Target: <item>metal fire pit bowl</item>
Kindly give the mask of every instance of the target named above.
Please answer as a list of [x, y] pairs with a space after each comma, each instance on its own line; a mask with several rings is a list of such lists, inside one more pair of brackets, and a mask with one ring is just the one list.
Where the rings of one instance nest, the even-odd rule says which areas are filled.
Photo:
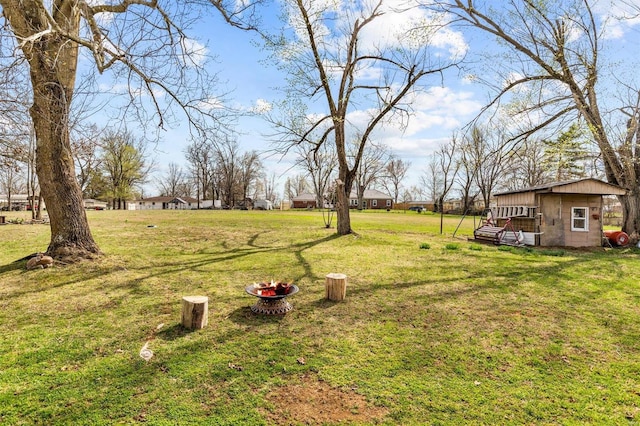
[[296, 285], [290, 285], [288, 294], [283, 294], [271, 296], [266, 296], [258, 295], [257, 291], [261, 289], [249, 284], [249, 286], [245, 287], [245, 291], [249, 294], [258, 298], [258, 301], [251, 307], [251, 311], [257, 314], [272, 315], [283, 315], [293, 309], [292, 305], [285, 298], [296, 293], [300, 290]]

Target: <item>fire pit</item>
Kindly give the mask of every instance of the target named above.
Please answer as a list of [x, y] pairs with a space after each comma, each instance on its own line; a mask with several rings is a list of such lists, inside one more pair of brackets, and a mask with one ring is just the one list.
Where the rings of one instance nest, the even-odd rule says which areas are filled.
[[299, 291], [298, 286], [287, 283], [270, 281], [270, 283], [264, 282], [252, 284], [246, 287], [244, 291], [253, 296], [258, 297], [258, 301], [251, 307], [252, 312], [267, 315], [281, 315], [290, 311], [293, 307], [285, 298], [296, 293]]

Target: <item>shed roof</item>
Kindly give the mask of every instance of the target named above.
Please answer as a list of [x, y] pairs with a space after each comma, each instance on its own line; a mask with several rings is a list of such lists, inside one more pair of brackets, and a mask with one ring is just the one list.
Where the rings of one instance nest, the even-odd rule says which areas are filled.
[[577, 180], [558, 182], [554, 182], [513, 191], [509, 191], [493, 194], [496, 196], [530, 192], [541, 193], [553, 193], [576, 194], [611, 195], [625, 195], [627, 191], [623, 188], [594, 178], [585, 178]]

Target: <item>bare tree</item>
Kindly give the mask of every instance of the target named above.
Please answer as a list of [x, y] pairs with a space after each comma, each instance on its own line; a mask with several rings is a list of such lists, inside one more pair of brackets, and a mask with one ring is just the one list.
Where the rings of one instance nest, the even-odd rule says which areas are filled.
[[474, 157], [473, 146], [473, 138], [469, 138], [464, 135], [462, 139], [457, 155], [460, 166], [459, 172], [456, 177], [456, 179], [461, 195], [462, 209], [461, 213], [466, 214], [474, 210], [474, 203], [479, 191], [476, 184], [479, 170], [479, 164]]
[[[37, 145], [37, 174], [50, 219], [52, 233], [47, 253], [70, 260], [94, 257], [100, 251], [91, 234], [84, 210], [81, 191], [75, 176], [69, 132], [70, 110], [75, 92], [79, 53], [82, 48], [89, 52], [99, 73], [112, 71], [115, 78], [128, 83], [130, 89], [125, 93], [127, 101], [120, 108], [123, 117], [133, 113], [147, 122], [153, 120], [161, 127], [171, 121], [174, 105], [185, 112], [190, 123], [197, 125], [213, 117], [211, 113], [220, 109], [203, 108], [203, 103], [213, 98], [208, 91], [212, 86], [200, 63], [201, 54], [193, 49], [183, 31], [193, 16], [197, 2], [179, 2], [166, 11], [156, 1], [132, 0], [99, 3], [80, 0], [0, 0], [5, 25], [0, 28], [3, 39], [13, 38], [13, 46], [1, 45], [3, 49], [16, 47], [14, 54], [28, 67], [33, 98], [30, 114], [35, 130]], [[146, 118], [144, 106], [149, 98], [152, 108]], [[215, 7], [222, 9], [222, 1], [211, 1]], [[138, 96], [144, 91], [151, 97]]]
[[524, 172], [519, 161], [514, 161], [513, 147], [516, 143], [510, 140], [503, 132], [499, 131], [498, 127], [490, 124], [484, 125], [477, 124], [471, 128], [464, 138], [465, 161], [471, 163], [474, 170], [473, 179], [482, 197], [485, 209], [489, 208], [491, 197], [495, 189], [509, 182], [522, 182], [521, 177], [511, 176], [507, 177], [507, 170], [517, 173]]
[[399, 198], [402, 190], [402, 182], [405, 178], [411, 164], [411, 163], [395, 157], [391, 156], [386, 166], [385, 167], [383, 176], [381, 180], [381, 184], [394, 199], [394, 204], [398, 203]]
[[297, 164], [306, 171], [310, 179], [316, 198], [316, 206], [323, 206], [323, 195], [327, 192], [332, 180], [335, 176], [335, 172], [337, 165], [337, 158], [334, 146], [329, 144], [323, 144], [319, 146], [306, 143], [308, 144], [301, 144], [296, 147], [299, 157]]
[[364, 192], [383, 177], [384, 170], [389, 159], [389, 151], [386, 145], [371, 142], [365, 146], [361, 153], [359, 152], [361, 144], [361, 138], [357, 138], [353, 143], [348, 145], [348, 156], [353, 158], [353, 162], [356, 163], [355, 157], [360, 156], [360, 161], [357, 162], [358, 166], [355, 170], [355, 180], [358, 208], [361, 211], [364, 207]]
[[[402, 193], [402, 202], [407, 203], [414, 200], [427, 201], [432, 201], [436, 198], [431, 196], [430, 200], [426, 200], [429, 196], [427, 193], [427, 186], [423, 175], [421, 179], [421, 185], [413, 185]], [[427, 165], [427, 170], [429, 167]]]
[[494, 179], [492, 177], [497, 169], [490, 168], [486, 169], [487, 174], [484, 181], [493, 189], [510, 191], [537, 186], [551, 181], [552, 180], [543, 164], [544, 154], [544, 145], [542, 141], [534, 137], [528, 137], [517, 143], [513, 151], [504, 157], [504, 160], [500, 167], [500, 176], [496, 175]]
[[25, 186], [24, 176], [21, 174], [19, 164], [16, 160], [4, 158], [0, 163], [0, 189], [7, 197], [8, 209], [11, 210], [12, 206], [12, 195], [23, 191]]
[[13, 56], [13, 50], [16, 46], [15, 38], [9, 37], [0, 29], [0, 159], [3, 157], [19, 161], [23, 161], [26, 156], [25, 147], [29, 146], [29, 139], [33, 132], [33, 127], [29, 115], [29, 108], [31, 97], [31, 93], [28, 87], [28, 72], [22, 64], [22, 60]]
[[268, 177], [265, 175], [263, 182], [264, 195], [265, 199], [270, 201], [274, 204], [277, 200], [276, 185], [276, 175], [273, 171]]
[[92, 177], [100, 167], [99, 145], [100, 143], [100, 132], [96, 126], [92, 125], [87, 132], [71, 139], [71, 143], [77, 174], [77, 178], [81, 191], [84, 193]]
[[235, 206], [236, 202], [240, 196], [239, 182], [239, 178], [241, 171], [241, 155], [238, 142], [234, 139], [226, 137], [216, 143], [214, 147], [215, 151], [215, 160], [216, 168], [220, 177], [220, 181], [221, 197], [227, 206], [231, 207]]
[[[626, 189], [628, 194], [620, 197], [624, 213], [623, 229], [637, 240], [640, 230], [640, 152], [637, 148], [640, 135], [640, 92], [638, 84], [631, 79], [623, 81], [616, 76], [607, 74], [608, 66], [600, 62], [605, 44], [604, 33], [607, 20], [597, 20], [590, 0], [555, 0], [542, 2], [511, 0], [503, 1], [498, 8], [493, 1], [455, 0], [437, 0], [438, 4], [460, 21], [499, 39], [511, 58], [494, 63], [506, 78], [500, 80], [493, 106], [508, 94], [516, 97], [519, 92], [530, 95], [518, 97], [519, 103], [513, 104], [519, 114], [538, 113], [543, 118], [523, 134], [530, 135], [552, 126], [563, 128], [566, 123], [575, 121], [578, 116], [582, 118], [598, 146], [604, 165], [607, 180]], [[602, 83], [609, 76], [609, 82], [628, 94], [618, 107], [606, 110], [601, 107], [600, 99], [606, 85]]]
[[421, 183], [420, 190], [415, 192], [422, 194], [423, 193], [422, 188], [425, 188], [425, 192], [433, 203], [434, 207], [434, 212], [438, 211], [438, 201], [440, 197], [442, 182], [442, 174], [439, 166], [438, 157], [434, 154], [429, 157], [429, 158], [424, 171], [420, 178]]
[[[284, 3], [290, 27], [288, 31], [268, 41], [268, 45], [278, 49], [275, 59], [281, 60], [289, 75], [288, 98], [303, 99], [310, 104], [323, 105], [321, 112], [306, 115], [306, 130], [282, 139], [286, 145], [283, 149], [288, 150], [293, 145], [307, 142], [334, 143], [338, 160], [337, 195], [336, 205], [338, 234], [344, 235], [352, 232], [349, 211], [350, 194], [363, 158], [366, 146], [370, 143], [374, 131], [389, 122], [406, 123], [412, 112], [411, 95], [421, 88], [420, 83], [429, 75], [440, 76], [446, 69], [455, 65], [462, 57], [445, 55], [432, 43], [441, 26], [439, 17], [421, 16], [422, 22], [431, 20], [427, 28], [414, 21], [410, 27], [404, 28], [397, 26], [389, 31], [387, 40], [370, 41], [371, 31], [383, 23], [385, 18], [407, 16], [409, 11], [418, 9], [395, 9], [383, 0], [375, 2], [343, 2], [339, 11], [340, 19], [336, 19], [337, 10], [331, 2], [315, 0], [288, 0]], [[358, 135], [355, 155], [349, 156], [348, 141], [353, 139]], [[350, 115], [357, 105], [366, 111], [358, 116], [358, 123]], [[317, 131], [323, 135], [320, 139], [311, 138]], [[280, 129], [285, 133], [292, 130], [284, 126]]]
[[260, 180], [263, 175], [263, 170], [262, 163], [258, 154], [256, 151], [251, 151], [243, 154], [239, 159], [238, 178], [238, 182], [242, 192], [241, 195], [243, 201], [247, 200], [248, 196], [250, 192], [250, 188], [260, 182]]
[[166, 173], [156, 180], [156, 185], [159, 191], [162, 196], [180, 197], [189, 195], [184, 190], [189, 187], [188, 178], [186, 174], [180, 166], [176, 163], [170, 162], [168, 166]]
[[[285, 195], [290, 201], [294, 198], [304, 193], [309, 192], [310, 189], [309, 184], [304, 174], [299, 174], [292, 177], [287, 178], [285, 185]], [[317, 206], [321, 208], [321, 205]]]
[[[214, 173], [215, 165], [215, 156], [212, 144], [208, 141], [199, 139], [194, 141], [185, 149], [185, 157], [189, 165], [191, 177], [195, 184], [196, 193], [196, 197], [198, 201], [198, 209], [200, 206], [200, 200], [205, 199], [208, 191], [212, 184], [212, 177]], [[215, 199], [213, 192], [211, 197]]]
[[435, 211], [440, 212], [441, 216], [440, 232], [443, 232], [444, 201], [454, 185], [460, 166], [460, 162], [456, 154], [459, 148], [459, 139], [455, 134], [448, 142], [441, 144], [437, 151], [431, 157], [430, 161], [428, 162], [426, 171], [422, 178], [423, 183], [428, 189], [433, 198]]

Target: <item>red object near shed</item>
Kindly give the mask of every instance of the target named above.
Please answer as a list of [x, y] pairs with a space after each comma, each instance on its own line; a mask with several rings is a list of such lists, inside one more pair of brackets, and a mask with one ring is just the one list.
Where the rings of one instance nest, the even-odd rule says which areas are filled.
[[608, 230], [603, 232], [605, 236], [611, 243], [619, 246], [623, 246], [629, 243], [629, 235], [622, 231], [618, 231]]

